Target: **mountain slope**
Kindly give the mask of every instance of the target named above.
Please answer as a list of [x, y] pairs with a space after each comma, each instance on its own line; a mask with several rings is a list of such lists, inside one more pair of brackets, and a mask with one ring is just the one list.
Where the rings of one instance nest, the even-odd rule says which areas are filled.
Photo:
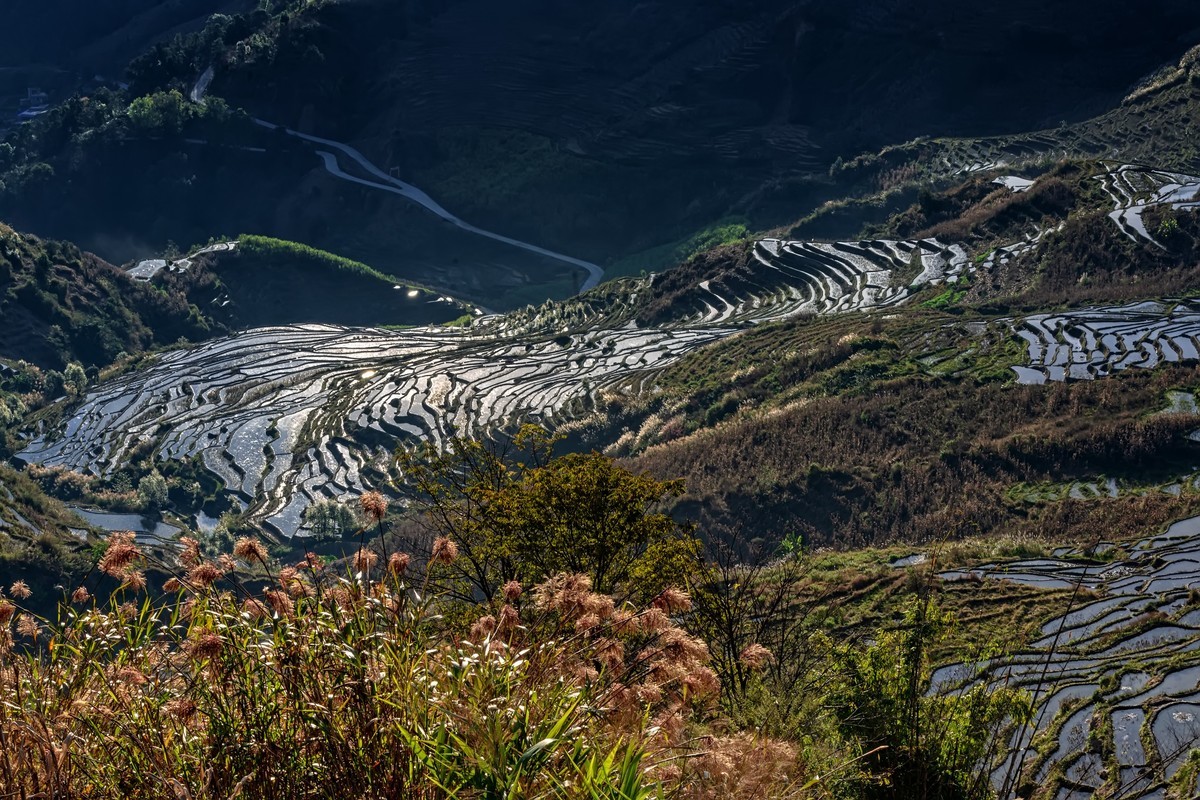
[[156, 41], [202, 27], [211, 14], [251, 11], [251, 0], [97, 0], [82, 4], [66, 0], [11, 0], [0, 7], [0, 51], [6, 68], [30, 63], [52, 65], [72, 71], [119, 73], [129, 61]]
[[[503, 439], [505, 431], [531, 419], [572, 432], [578, 443], [611, 449], [659, 475], [685, 475], [689, 492], [679, 510], [698, 519], [711, 537], [730, 536], [747, 523], [772, 540], [800, 533], [811, 542], [849, 544], [901, 538], [920, 541], [975, 529], [1061, 535], [1142, 507], [1164, 521], [1191, 508], [1191, 496], [1157, 498], [1154, 486], [1191, 478], [1196, 418], [1188, 412], [1161, 416], [1168, 393], [1193, 391], [1200, 319], [1192, 304], [1169, 301], [1171, 292], [1196, 284], [1198, 224], [1191, 211], [1200, 178], [1079, 161], [1034, 181], [981, 190], [977, 177], [926, 202], [932, 208], [966, 199], [940, 223], [964, 238], [815, 242], [764, 239], [712, 250], [661, 276], [612, 282], [576, 299], [477, 320], [469, 329], [384, 332], [323, 327], [266, 328], [163, 359], [155, 368], [98, 389], [76, 412], [69, 438], [50, 431], [29, 443], [23, 457], [36, 462], [103, 473], [119, 467], [150, 436], [163, 458], [196, 456], [276, 532], [289, 537], [300, 529], [305, 506], [362, 492], [390, 472], [380, 455], [394, 442], [443, 444], [453, 434]], [[1066, 499], [1076, 486], [1100, 485], [1112, 479], [1114, 498], [1076, 510]], [[1066, 486], [1045, 509], [1027, 507], [1025, 485]], [[1081, 306], [1071, 314], [1018, 313], [1066, 300]], [[918, 209], [905, 211], [889, 225], [919, 227]], [[1086, 307], [1098, 301], [1169, 300], [1118, 307]], [[1056, 431], [1064, 407], [1072, 409], [1073, 426]], [[1009, 241], [1036, 218], [1040, 232]], [[1120, 279], [1136, 265], [1138, 281]], [[1095, 249], [1095, 261], [1073, 254]], [[1030, 384], [1060, 383], [1053, 391]]]
[[[362, 1], [282, 5], [281, 10], [215, 19], [202, 31], [155, 48], [131, 67], [132, 93], [189, 92], [207, 66], [215, 68], [209, 91], [269, 121], [357, 146], [382, 171], [413, 183], [472, 224], [602, 265], [640, 255], [650, 269], [667, 268], [663, 245], [687, 239], [722, 220], [737, 219], [756, 229], [781, 226], [828, 200], [874, 192], [911, 158], [897, 154], [848, 162], [856, 153], [921, 133], [960, 134], [1029, 128], [1066, 116], [1076, 120], [1115, 102], [1164, 58], [1184, 52], [1200, 19], [1193, 4], [1160, 0], [1150, 10], [1070, 2], [1050, 10], [937, 3], [919, 9], [873, 0], [839, 5], [772, 2], [750, 6], [725, 2], [549, 7], [531, 0], [499, 9], [473, 2], [400, 4]], [[395, 197], [329, 180], [314, 154], [265, 141], [207, 114], [174, 130], [132, 131], [119, 118], [93, 119], [77, 114], [44, 122], [36, 144], [13, 135], [19, 167], [3, 177], [11, 189], [0, 215], [30, 230], [80, 242], [114, 261], [145, 255], [171, 241], [204, 241], [218, 232], [249, 229], [318, 246], [499, 309], [571, 294], [562, 266], [457, 235]], [[122, 192], [100, 211], [86, 199], [122, 186], [128, 173], [158, 176], [152, 191]], [[1042, 137], [1029, 146], [1041, 154], [1060, 151], [1058, 138]], [[248, 203], [240, 187], [250, 180], [266, 202]], [[916, 153], [921, 164], [942, 164], [940, 152]], [[975, 92], [981, 74], [1007, 76]], [[1132, 147], [1134, 130], [1116, 131]], [[1053, 57], [1069, 67], [1048, 69]]]
[[45, 367], [61, 368], [72, 360], [94, 367], [109, 365], [120, 352], [132, 354], [180, 340], [199, 340], [215, 333], [213, 326], [180, 294], [162, 292], [138, 284], [112, 265], [69, 244], [42, 241], [0, 225], [0, 316], [5, 320], [0, 329], [0, 353], [8, 359], [23, 359]]

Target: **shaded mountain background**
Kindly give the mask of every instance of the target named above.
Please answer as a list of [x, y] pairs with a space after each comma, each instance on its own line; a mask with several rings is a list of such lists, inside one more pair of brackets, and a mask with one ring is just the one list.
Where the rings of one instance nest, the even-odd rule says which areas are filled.
[[848, 2], [685, 2], [575, 4], [522, 0], [501, 5], [470, 1], [423, 8], [376, 2], [329, 4], [288, 20], [273, 62], [231, 55], [213, 86], [237, 105], [288, 124], [357, 143], [374, 159], [425, 187], [468, 218], [598, 259], [614, 258], [693, 233], [722, 217], [746, 217], [757, 229], [792, 221], [808, 207], [842, 192], [828, 188], [823, 175], [833, 161], [920, 135], [976, 135], [1028, 130], [1082, 119], [1115, 105], [1141, 77], [1179, 55], [1200, 37], [1200, 8], [1171, 0], [1133, 8], [1097, 2], [1065, 2], [1048, 9], [1039, 4]]
[[[164, 23], [143, 26], [150, 49], [130, 67], [128, 96], [103, 101], [115, 110], [133, 97], [176, 88], [185, 96], [207, 65], [216, 67], [210, 93], [256, 117], [353, 144], [380, 167], [419, 186], [456, 214], [475, 224], [599, 263], [615, 275], [669, 268], [682, 243], [737, 225], [760, 230], [791, 223], [826, 201], [861, 189], [857, 175], [829, 176], [831, 164], [914, 136], [996, 134], [1075, 122], [1113, 106], [1160, 64], [1176, 59], [1200, 37], [1200, 7], [1182, 0], [1159, 0], [1135, 6], [1070, 0], [1060, 4], [854, 1], [843, 3], [772, 0], [580, 4], [527, 0], [510, 3], [358, 1], [272, 4], [239, 14], [237, 3], [208, 2], [228, 14], [199, 25], [202, 2], [165, 3], [148, 10], [131, 1], [94, 7], [71, 25], [77, 38], [106, 27], [121, 31], [152, 12]], [[15, 141], [25, 170], [46, 164], [29, 192], [22, 172], [0, 176], [11, 188], [0, 200], [0, 216], [28, 231], [78, 242], [115, 263], [224, 232], [247, 230], [305, 242], [501, 309], [573, 292], [559, 266], [448, 230], [403, 200], [330, 179], [311, 151], [278, 139], [252, 139], [244, 124], [186, 125], [167, 131], [111, 130], [110, 116], [79, 112], [53, 123], [36, 141]], [[6, 9], [23, 30], [40, 30], [52, 8], [19, 3]], [[182, 37], [166, 40], [168, 7]], [[131, 173], [153, 180], [127, 186]]]
[[119, 74], [130, 60], [141, 54], [154, 41], [201, 28], [211, 14], [244, 12], [254, 9], [254, 0], [91, 0], [82, 3], [71, 0], [9, 0], [0, 7], [0, 67], [12, 68], [27, 65], [54, 67], [91, 77], [92, 73]]

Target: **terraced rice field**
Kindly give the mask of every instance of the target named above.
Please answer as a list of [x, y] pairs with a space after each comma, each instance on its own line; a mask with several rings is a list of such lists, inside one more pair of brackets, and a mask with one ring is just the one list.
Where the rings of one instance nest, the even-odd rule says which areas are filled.
[[[165, 356], [151, 369], [110, 382], [91, 392], [62, 430], [40, 432], [26, 444], [22, 459], [104, 475], [125, 463], [134, 449], [149, 441], [160, 459], [198, 459], [266, 525], [288, 538], [302, 531], [304, 508], [321, 499], [346, 499], [369, 489], [371, 469], [386, 471], [386, 458], [396, 443], [427, 441], [439, 447], [453, 434], [484, 438], [528, 420], [552, 426], [589, 412], [599, 391], [651, 392], [656, 372], [692, 350], [737, 332], [743, 325], [774, 320], [804, 312], [837, 313], [894, 305], [909, 297], [909, 286], [891, 286], [892, 269], [920, 269], [910, 286], [954, 280], [970, 265], [963, 249], [935, 242], [802, 243], [767, 240], [755, 246], [762, 279], [731, 288], [700, 284], [701, 310], [670, 325], [645, 330], [628, 320], [619, 328], [609, 313], [564, 324], [562, 315], [543, 317], [536, 312], [479, 319], [471, 329], [424, 328], [399, 332], [320, 325], [263, 328]], [[644, 282], [632, 292], [627, 305], [631, 313]]]
[[[302, 531], [304, 508], [321, 499], [350, 497], [370, 488], [372, 470], [382, 467], [395, 443], [427, 441], [439, 447], [450, 435], [491, 436], [522, 421], [538, 421], [551, 427], [589, 412], [599, 391], [642, 392], [652, 390], [655, 373], [687, 353], [751, 325], [803, 314], [823, 315], [886, 308], [905, 302], [922, 286], [953, 283], [976, 267], [961, 246], [930, 239], [919, 241], [802, 242], [767, 239], [755, 243], [750, 270], [696, 284], [671, 323], [646, 330], [634, 323], [639, 297], [651, 291], [653, 278], [629, 281], [621, 296], [593, 304], [587, 294], [568, 303], [477, 319], [470, 329], [423, 328], [400, 332], [312, 325], [256, 329], [185, 352], [168, 353], [150, 370], [118, 379], [95, 389], [61, 430], [38, 431], [21, 454], [26, 461], [104, 474], [124, 464], [137, 446], [149, 441], [160, 459], [198, 459], [266, 525], [288, 538]], [[998, 249], [983, 266], [1013, 255]]]
[[1029, 190], [1035, 181], [1017, 176], [1003, 176], [994, 180], [992, 183], [1004, 186], [1015, 193], [1021, 193]]
[[1169, 205], [1176, 210], [1193, 210], [1200, 207], [1200, 178], [1188, 175], [1127, 165], [1113, 166], [1107, 173], [1098, 177], [1115, 204], [1110, 216], [1121, 230], [1134, 241], [1145, 240], [1157, 246], [1163, 247], [1147, 229], [1143, 217], [1145, 210], [1153, 206]]
[[67, 507], [91, 525], [109, 531], [132, 531], [141, 544], [159, 545], [173, 540], [183, 532], [179, 527], [163, 521], [148, 520], [137, 514], [106, 512], [74, 507]]
[[[674, 308], [675, 319], [665, 324], [676, 326], [743, 325], [766, 323], [799, 315], [820, 315], [874, 310], [904, 303], [922, 286], [956, 282], [975, 267], [963, 247], [930, 239], [919, 241], [884, 240], [843, 242], [813, 242], [764, 239], [754, 243], [750, 267], [700, 282], [685, 290]], [[654, 277], [624, 280], [621, 292], [605, 295], [600, 303], [591, 294], [477, 321], [475, 328], [496, 335], [514, 336], [537, 332], [573, 330], [585, 326], [611, 326], [629, 323], [639, 313], [639, 299], [651, 294]]]
[[[968, 572], [942, 573], [943, 580], [1008, 580], [1034, 587], [1083, 590], [1070, 612], [1043, 625], [1041, 638], [1014, 653], [977, 664], [952, 664], [934, 672], [932, 691], [946, 692], [983, 682], [1020, 687], [1032, 693], [1036, 711], [1030, 723], [1007, 731], [1008, 750], [996, 759], [991, 777], [997, 790], [1031, 780], [1037, 785], [1057, 784], [1060, 798], [1120, 797], [1160, 799], [1192, 748], [1200, 742], [1200, 609], [1192, 590], [1200, 587], [1200, 517], [1176, 523], [1163, 533], [1131, 544], [1115, 561], [1102, 560], [1118, 552], [1113, 544], [1102, 544], [1088, 551], [1061, 549], [1051, 558], [989, 564]], [[1200, 787], [1187, 785], [1178, 796], [1192, 796]]]
[[[150, 370], [97, 387], [61, 430], [38, 431], [21, 454], [26, 461], [104, 474], [124, 464], [135, 447], [149, 441], [161, 459], [199, 459], [268, 526], [285, 537], [302, 532], [305, 507], [324, 498], [347, 498], [366, 490], [396, 443], [427, 441], [440, 447], [451, 434], [487, 437], [527, 419], [552, 427], [589, 412], [599, 391], [641, 392], [652, 390], [655, 373], [689, 352], [752, 325], [799, 315], [825, 315], [886, 308], [903, 303], [924, 286], [954, 283], [974, 269], [989, 269], [1038, 244], [1041, 234], [990, 253], [977, 267], [962, 246], [931, 239], [911, 241], [806, 242], [765, 239], [755, 243], [749, 267], [700, 282], [684, 292], [667, 324], [645, 330], [635, 323], [639, 299], [652, 291], [653, 278], [627, 281], [616, 295], [594, 302], [588, 294], [567, 303], [477, 319], [470, 329], [421, 328], [402, 332], [309, 325], [256, 329], [185, 352], [168, 353]], [[1029, 345], [1030, 366], [1015, 368], [1024, 383], [1098, 376], [1118, 369], [1200, 357], [1200, 305], [1145, 303], [1136, 305], [1030, 317], [1016, 331]], [[1166, 172], [1139, 179], [1140, 171], [1124, 169], [1112, 172], [1113, 191], [1124, 191], [1131, 210], [1149, 193], [1164, 202], [1181, 195], [1183, 185]], [[168, 267], [186, 269], [187, 258]]]
[[1075, 133], [1058, 130], [1047, 130], [1012, 136], [967, 139], [945, 138], [916, 143], [908, 148], [927, 162], [932, 173], [943, 176], [965, 175], [1025, 165], [1039, 161], [1052, 153], [1061, 154], [1065, 152], [1079, 156], [1098, 155], [1107, 151], [1096, 146], [1094, 142], [1079, 141]]
[[148, 282], [159, 272], [165, 269], [177, 272], [186, 272], [192, 265], [193, 259], [205, 254], [232, 251], [237, 247], [237, 241], [226, 241], [212, 244], [193, 252], [189, 256], [171, 261], [164, 259], [151, 259], [138, 262], [126, 272], [133, 279], [144, 282]]
[[[867, 310], [901, 304], [921, 286], [955, 282], [973, 267], [966, 251], [957, 244], [946, 245], [934, 239], [918, 241], [808, 242], [763, 239], [754, 245], [755, 268], [751, 275], [699, 283], [691, 301], [695, 311], [688, 321], [703, 324], [757, 323], [800, 314], [832, 314]], [[897, 279], [897, 274], [911, 273], [906, 280]]]
[[[7, 527], [24, 529], [26, 532], [36, 535], [40, 532], [30, 521], [10, 506], [2, 506], [0, 510], [0, 531]], [[8, 486], [0, 485], [0, 498], [12, 503], [15, 499]], [[3, 517], [6, 510], [11, 517], [11, 522]]]
[[691, 350], [729, 334], [731, 329], [611, 330], [538, 341], [474, 339], [455, 329], [433, 328], [398, 332], [316, 325], [257, 329], [184, 352], [169, 353], [149, 370], [112, 381], [91, 394], [57, 436], [38, 435], [21, 455], [29, 461], [104, 474], [123, 463], [141, 442], [154, 442], [157, 456], [166, 459], [198, 458], [278, 534], [291, 537], [301, 528], [303, 510], [316, 499], [353, 497], [368, 488], [362, 472], [386, 459], [396, 441], [443, 443], [449, 435], [486, 436], [520, 421], [542, 421], [549, 426], [587, 409], [596, 393], [605, 389], [634, 392], [647, 391], [656, 371]]
[[[1029, 365], [1015, 368], [1020, 383], [1033, 384], [1072, 379], [1095, 379], [1129, 367], [1152, 368], [1160, 364], [1200, 359], [1200, 306], [1192, 301], [1141, 302], [1122, 306], [1086, 308], [1057, 314], [1030, 315], [1013, 327], [1017, 335], [1027, 343]], [[1109, 215], [1117, 227], [1132, 240], [1162, 247], [1144, 222], [1144, 212], [1151, 207], [1167, 205], [1174, 209], [1190, 211], [1200, 208], [1200, 177], [1127, 165], [1112, 164], [1098, 179], [1112, 199], [1115, 208]], [[1030, 239], [997, 249], [980, 265], [986, 270], [1036, 246], [1044, 232]]]
[[1123, 306], [1090, 308], [1055, 314], [1033, 315], [1022, 320], [1016, 327], [1016, 332], [1028, 345], [1029, 366], [1014, 367], [1020, 383], [1033, 384], [1071, 379], [1095, 379], [1129, 367], [1152, 368], [1160, 364], [1200, 359], [1200, 307], [1193, 301], [1138, 302]]
[[[1163, 144], [1175, 144], [1189, 136], [1186, 126], [1164, 122], [1156, 137], [1148, 136], [1138, 108], [1122, 107], [1099, 117], [1073, 125], [1018, 134], [978, 138], [940, 138], [914, 142], [900, 148], [907, 155], [924, 164], [932, 176], [964, 175], [993, 170], [1034, 166], [1049, 159], [1071, 158], [1084, 159], [1123, 159], [1146, 162], [1163, 158]], [[1172, 117], [1181, 122], [1186, 116], [1187, 102], [1178, 98], [1160, 107], [1165, 119]], [[1181, 153], [1176, 156], [1187, 170], [1195, 169], [1197, 164], [1195, 157]]]

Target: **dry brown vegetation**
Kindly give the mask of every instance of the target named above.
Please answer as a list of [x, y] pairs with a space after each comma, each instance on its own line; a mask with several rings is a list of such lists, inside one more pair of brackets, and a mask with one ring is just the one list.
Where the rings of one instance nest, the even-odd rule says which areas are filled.
[[698, 290], [696, 285], [707, 279], [714, 279], [714, 289], [736, 281], [739, 273], [746, 270], [753, 272], [756, 267], [751, 255], [752, 244], [740, 243], [718, 247], [699, 254], [657, 277], [650, 289], [650, 298], [646, 301], [638, 315], [638, 320], [645, 325], [681, 318], [691, 311], [703, 309], [694, 298]]
[[1193, 214], [1157, 208], [1146, 213], [1145, 222], [1153, 234], [1166, 217], [1175, 220], [1174, 233], [1162, 237], [1168, 249], [1161, 249], [1149, 243], [1132, 241], [1115, 226], [1104, 208], [1075, 214], [1067, 219], [1062, 230], [1047, 234], [1037, 250], [1016, 259], [993, 273], [980, 274], [968, 300], [993, 306], [1000, 302], [1027, 309], [1123, 302], [1131, 300], [1188, 296], [1195, 291], [1200, 263], [1200, 223]]
[[[720, 687], [708, 664], [708, 647], [676, 624], [691, 605], [686, 593], [670, 589], [640, 608], [594, 593], [586, 577], [561, 574], [534, 588], [513, 583], [461, 625], [442, 615], [447, 601], [427, 591], [428, 577], [410, 577], [408, 557], [363, 548], [353, 559], [354, 572], [340, 573], [310, 554], [295, 565], [273, 564], [259, 541], [239, 539], [231, 555], [205, 561], [196, 542], [185, 539], [176, 563], [155, 562], [127, 534], [114, 534], [98, 568], [122, 587], [100, 603], [84, 585], [75, 589], [59, 623], [52, 623], [21, 608], [31, 593], [18, 581], [0, 601], [0, 686], [7, 700], [0, 712], [0, 795], [8, 797], [281, 798], [351, 796], [369, 798], [651, 798], [669, 791], [691, 798], [794, 796], [805, 774], [795, 746], [747, 734], [694, 738]], [[152, 597], [145, 592], [148, 567], [171, 572], [167, 595]], [[448, 539], [429, 569], [450, 565], [456, 556]], [[738, 756], [754, 747], [767, 756], [748, 763]]]
[[975, 177], [941, 192], [922, 190], [916, 203], [895, 215], [885, 223], [868, 231], [871, 235], [910, 238], [938, 237], [944, 241], [961, 242], [980, 240], [1015, 239], [1027, 234], [1032, 227], [1045, 227], [1064, 218], [1079, 202], [1085, 191], [1084, 180], [1094, 169], [1073, 163], [1064, 163], [1044, 175], [1027, 191], [1018, 193], [992, 183], [990, 177]]
[[952, 218], [934, 223], [914, 234], [914, 238], [936, 237], [948, 241], [966, 241], [980, 237], [1001, 238], [1012, 234], [1025, 232], [1032, 228], [1045, 228], [1064, 218], [1077, 202], [1075, 188], [1060, 173], [1078, 171], [1073, 165], [1061, 170], [1056, 174], [1039, 179], [1029, 191], [1016, 193], [1004, 187], [999, 187], [987, 195], [980, 201]]
[[[1024, 694], [1003, 690], [926, 698], [920, 691], [949, 618], [933, 606], [929, 591], [898, 575], [882, 582], [865, 573], [839, 589], [843, 570], [820, 578], [821, 564], [796, 557], [759, 569], [711, 568], [692, 594], [670, 587], [640, 606], [595, 593], [587, 576], [560, 573], [533, 587], [510, 581], [490, 601], [458, 601], [435, 589], [460, 556], [456, 540], [440, 536], [426, 561], [387, 548], [385, 500], [368, 492], [360, 506], [379, 536], [338, 567], [310, 553], [294, 564], [275, 562], [257, 539], [239, 538], [230, 553], [209, 560], [191, 538], [170, 561], [150, 555], [127, 533], [113, 533], [94, 576], [74, 589], [55, 623], [28, 610], [30, 589], [18, 580], [0, 597], [0, 748], [0, 795], [16, 797], [279, 798], [344, 796], [430, 800], [513, 798], [568, 800], [872, 797], [916, 776], [939, 787], [920, 796], [980, 799], [978, 767], [1003, 719], [1028, 712]], [[869, 615], [883, 609], [896, 624], [873, 625], [878, 645], [842, 644], [827, 637], [823, 623], [841, 620], [843, 610]], [[146, 588], [149, 569], [171, 574], [161, 594]], [[101, 580], [121, 584], [107, 599], [96, 599]]]
[[656, 474], [685, 476], [687, 491], [679, 507], [702, 520], [702, 529], [717, 535], [747, 524], [769, 538], [800, 532], [811, 542], [856, 545], [902, 540], [921, 541], [982, 532], [994, 535], [1024, 531], [1055, 537], [1084, 536], [1104, 521], [1106, 536], [1132, 535], [1148, 526], [1200, 508], [1200, 500], [1188, 492], [1179, 497], [1149, 493], [1080, 502], [1030, 502], [1010, 495], [1014, 485], [1093, 479], [1101, 475], [1142, 483], [1184, 472], [1194, 463], [1197, 445], [1185, 436], [1200, 425], [1193, 415], [1143, 416], [1160, 408], [1167, 389], [1200, 384], [1200, 368], [1194, 366], [1125, 373], [1096, 382], [1029, 387], [918, 375], [870, 381], [862, 390], [806, 397], [769, 411], [741, 413], [722, 424], [653, 446], [633, 457], [633, 464]]

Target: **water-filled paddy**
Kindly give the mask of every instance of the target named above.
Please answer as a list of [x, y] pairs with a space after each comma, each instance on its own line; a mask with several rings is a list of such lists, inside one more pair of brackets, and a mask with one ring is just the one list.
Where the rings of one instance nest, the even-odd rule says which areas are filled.
[[[1149, 800], [1164, 788], [1192, 747], [1200, 746], [1200, 710], [1194, 703], [1200, 695], [1200, 607], [1192, 590], [1200, 588], [1200, 517], [1177, 522], [1165, 532], [1128, 545], [1125, 557], [1105, 565], [1087, 561], [1084, 551], [1063, 549], [1052, 559], [1030, 559], [983, 565], [974, 570], [942, 573], [943, 580], [1012, 580], [1028, 585], [1060, 585], [1087, 590], [1075, 608], [1042, 626], [1041, 637], [1017, 652], [976, 665], [948, 665], [934, 672], [933, 691], [946, 691], [983, 681], [1020, 687], [1032, 692], [1037, 710], [1033, 725], [1009, 734], [1010, 753], [999, 757], [992, 777], [998, 787], [1010, 763], [1020, 762], [1024, 773], [1039, 782], [1051, 779], [1060, 764], [1074, 793], [1109, 792], [1123, 786], [1121, 795]], [[1098, 742], [1092, 734], [1104, 720], [1111, 723], [1111, 742]], [[1151, 720], [1152, 743], [1140, 735], [1147, 720]]]

